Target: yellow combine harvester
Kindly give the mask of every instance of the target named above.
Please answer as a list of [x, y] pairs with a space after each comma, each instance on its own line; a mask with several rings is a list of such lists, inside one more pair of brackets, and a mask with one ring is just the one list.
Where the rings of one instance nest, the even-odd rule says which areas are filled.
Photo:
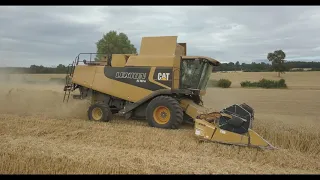
[[[249, 106], [245, 104], [233, 105], [219, 112], [207, 113], [208, 109], [203, 106], [202, 97], [206, 92], [206, 87], [214, 66], [221, 65], [218, 61], [209, 57], [197, 56], [187, 56], [186, 51], [186, 43], [177, 43], [177, 36], [163, 36], [159, 37], [143, 37], [141, 43], [140, 54], [113, 54], [99, 61], [80, 61], [80, 55], [85, 54], [97, 54], [95, 53], [83, 53], [79, 54], [73, 63], [67, 77], [66, 85], [64, 89], [65, 93], [64, 101], [69, 99], [70, 92], [79, 89], [81, 95], [72, 95], [76, 99], [84, 99], [91, 98], [91, 104], [88, 110], [88, 119], [96, 121], [110, 121], [113, 114], [117, 113], [127, 118], [145, 118], [151, 127], [176, 129], [184, 122], [190, 122], [194, 123], [195, 135], [201, 139], [223, 143], [266, 148], [274, 148], [270, 144], [251, 129], [251, 125], [254, 118], [254, 110]], [[80, 66], [80, 62], [85, 63]]]

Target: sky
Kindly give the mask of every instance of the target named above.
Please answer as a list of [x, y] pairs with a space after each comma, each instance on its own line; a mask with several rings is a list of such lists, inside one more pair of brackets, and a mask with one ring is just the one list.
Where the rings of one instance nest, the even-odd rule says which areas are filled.
[[312, 6], [201, 6], [90, 6], [0, 6], [0, 66], [6, 66], [27, 67], [33, 64], [47, 66], [55, 66], [59, 64], [69, 65], [80, 52], [96, 52], [95, 42], [102, 38], [103, 34], [113, 30], [127, 34], [131, 41], [139, 51], [141, 38], [145, 36], [178, 36], [178, 42], [187, 42], [187, 55], [208, 56], [222, 62], [231, 62], [250, 63], [254, 61], [266, 60], [267, 54], [281, 48], [286, 54], [286, 60], [320, 61], [320, 7]]

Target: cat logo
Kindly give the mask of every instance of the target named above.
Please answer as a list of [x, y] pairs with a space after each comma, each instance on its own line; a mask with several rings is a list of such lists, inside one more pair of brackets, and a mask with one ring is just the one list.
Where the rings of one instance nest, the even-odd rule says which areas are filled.
[[158, 73], [158, 80], [163, 81], [168, 81], [169, 79], [169, 77], [170, 73]]

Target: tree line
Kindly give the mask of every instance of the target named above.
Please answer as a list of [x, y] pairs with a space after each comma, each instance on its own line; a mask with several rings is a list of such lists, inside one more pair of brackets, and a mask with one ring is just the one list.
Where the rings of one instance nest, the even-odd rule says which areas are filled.
[[[236, 63], [232, 62], [227, 63], [223, 63], [219, 66], [214, 69], [215, 72], [224, 71], [233, 71], [256, 72], [272, 72], [276, 71], [272, 68], [272, 64], [264, 63], [265, 62], [259, 63], [254, 63], [256, 62], [248, 63], [242, 63], [240, 64], [238, 60]], [[64, 65], [60, 64], [56, 67], [47, 67], [35, 65], [33, 65], [29, 67], [0, 67], [0, 72], [10, 73], [33, 74], [66, 74], [68, 69], [68, 67]], [[289, 71], [293, 68], [297, 68], [296, 72], [297, 71], [301, 71], [305, 68], [309, 68], [311, 72], [312, 71], [320, 71], [320, 62], [308, 62], [296, 61], [292, 61], [290, 62], [286, 62], [284, 63], [285, 69], [285, 71]]]
[[[240, 64], [238, 60], [236, 63], [231, 62], [227, 63], [223, 63], [218, 67], [216, 67], [214, 71], [235, 71], [254, 72], [271, 72], [276, 71], [272, 66], [272, 64], [262, 62], [260, 63], [253, 62], [248, 64], [244, 63]], [[297, 69], [293, 71], [303, 71], [303, 69], [308, 68], [312, 71], [320, 71], [320, 62], [314, 62], [296, 61], [289, 61], [283, 63], [284, 68], [284, 72], [287, 71], [292, 71], [293, 67]]]
[[[254, 62], [250, 63], [241, 63], [238, 61], [235, 63], [231, 62], [227, 63], [222, 63], [221, 66], [215, 68], [214, 71], [239, 71], [241, 70], [247, 72], [270, 72], [274, 71], [278, 73], [278, 77], [282, 73], [289, 71], [293, 68], [303, 69], [304, 68], [311, 68], [312, 71], [320, 71], [320, 62], [314, 62], [292, 61], [285, 61], [286, 53], [282, 50], [278, 50], [269, 53], [265, 56], [270, 63], [263, 63], [265, 62], [258, 63]], [[102, 54], [106, 54], [107, 56], [113, 54], [136, 54], [137, 50], [131, 42], [128, 37], [125, 33], [117, 33], [117, 31], [109, 31], [107, 34], [103, 34], [102, 38], [95, 43], [96, 47], [96, 52], [99, 53], [94, 59], [98, 61], [103, 58]], [[68, 70], [68, 67], [60, 63], [57, 67], [45, 67], [41, 65], [32, 65], [29, 67], [0, 67], [0, 72], [13, 73], [45, 74], [66, 74]]]
[[68, 67], [64, 65], [60, 64], [58, 66], [54, 67], [47, 67], [40, 65], [32, 65], [29, 67], [0, 67], [0, 73], [3, 72], [1, 73], [25, 74], [66, 74], [68, 69]]

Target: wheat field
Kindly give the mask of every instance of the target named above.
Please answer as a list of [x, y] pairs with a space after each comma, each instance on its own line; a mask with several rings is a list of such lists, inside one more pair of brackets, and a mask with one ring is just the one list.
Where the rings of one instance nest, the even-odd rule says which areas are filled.
[[[282, 75], [290, 89], [250, 89], [240, 88], [240, 82], [244, 80], [258, 80], [262, 77], [277, 79], [276, 73], [245, 73], [212, 73], [212, 79], [229, 78], [233, 83], [230, 89], [208, 88], [204, 100], [205, 105], [217, 110], [235, 103], [246, 103], [252, 106], [256, 111], [253, 129], [279, 149], [271, 151], [267, 151], [212, 143], [201, 143], [194, 137], [192, 125], [185, 124], [180, 130], [167, 130], [148, 127], [147, 121], [139, 120], [128, 120], [115, 116], [112, 121], [105, 123], [88, 121], [86, 116], [87, 102], [70, 99], [69, 103], [62, 103], [63, 95], [63, 84], [24, 84], [19, 81], [22, 75], [14, 75], [10, 77], [13, 83], [0, 83], [0, 174], [316, 174], [320, 173], [320, 111], [320, 90], [316, 89], [320, 86], [319, 72], [310, 72], [288, 73]], [[59, 77], [64, 77], [64, 75], [26, 75], [27, 78], [41, 80]], [[11, 95], [7, 97], [8, 91], [13, 88]]]
[[239, 71], [235, 72], [221, 73], [222, 72], [213, 73], [211, 77], [215, 80], [218, 80], [222, 78], [226, 78], [233, 82], [232, 83], [231, 87], [237, 88], [240, 87], [240, 82], [247, 80], [250, 81], [258, 81], [263, 78], [273, 80], [278, 80], [281, 78], [285, 79], [287, 84], [288, 84], [290, 89], [315, 89], [320, 90], [320, 83], [319, 79], [320, 73], [319, 71], [294, 72], [287, 72], [279, 77], [277, 77], [277, 73], [273, 72], [240, 72]]

